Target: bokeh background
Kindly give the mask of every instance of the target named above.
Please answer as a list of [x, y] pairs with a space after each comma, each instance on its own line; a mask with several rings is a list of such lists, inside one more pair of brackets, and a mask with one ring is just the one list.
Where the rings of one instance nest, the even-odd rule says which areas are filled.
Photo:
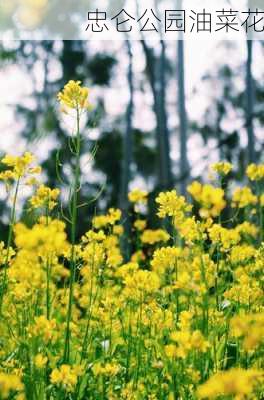
[[[42, 181], [52, 187], [61, 187], [63, 198], [67, 198], [62, 180], [67, 184], [72, 158], [68, 143], [73, 127], [73, 122], [70, 117], [62, 116], [56, 98], [58, 92], [69, 79], [80, 80], [91, 89], [91, 101], [94, 106], [87, 119], [82, 121], [83, 144], [82, 149], [82, 183], [81, 196], [84, 203], [88, 201], [90, 205], [79, 210], [82, 223], [79, 227], [79, 234], [86, 230], [91, 216], [111, 206], [120, 207], [124, 213], [128, 213], [127, 192], [136, 187], [150, 191], [150, 204], [149, 219], [154, 224], [154, 198], [157, 191], [175, 188], [185, 195], [189, 180], [198, 179], [208, 180], [208, 170], [210, 163], [225, 159], [235, 165], [230, 178], [235, 185], [242, 183], [246, 166], [250, 162], [263, 162], [264, 135], [263, 131], [264, 117], [264, 46], [262, 41], [151, 41], [132, 41], [1, 41], [0, 46], [0, 128], [0, 156], [5, 153], [20, 154], [27, 149], [35, 154], [43, 168]], [[5, 235], [7, 219], [7, 197], [5, 187], [0, 185], [0, 239]], [[20, 200], [20, 213], [25, 216], [26, 200], [30, 193], [25, 187]]]

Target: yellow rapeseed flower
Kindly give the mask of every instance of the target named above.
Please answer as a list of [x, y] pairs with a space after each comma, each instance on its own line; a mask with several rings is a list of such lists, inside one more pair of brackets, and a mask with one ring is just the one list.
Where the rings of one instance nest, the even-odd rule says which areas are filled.
[[48, 187], [44, 185], [40, 185], [37, 189], [37, 190], [35, 195], [31, 197], [30, 202], [33, 208], [39, 208], [44, 207], [51, 211], [56, 205], [57, 203], [56, 201], [60, 193], [60, 189], [51, 189]]
[[250, 164], [247, 168], [246, 173], [250, 180], [253, 181], [259, 181], [263, 179], [264, 179], [264, 164], [257, 165], [255, 164]]
[[35, 157], [29, 152], [25, 152], [22, 156], [18, 156], [6, 155], [3, 159], [2, 157], [1, 163], [7, 168], [2, 172], [0, 174], [0, 180], [6, 181], [11, 180], [16, 180], [38, 174], [41, 172], [41, 168], [37, 166], [38, 167], [31, 167], [32, 163], [35, 161]]
[[8, 399], [11, 394], [17, 393], [17, 395], [15, 398], [19, 398], [17, 397], [20, 396], [20, 400], [25, 399], [23, 392], [24, 392], [24, 385], [22, 382], [20, 377], [14, 374], [11, 374], [0, 372], [0, 398], [3, 399]]
[[148, 194], [147, 192], [139, 189], [134, 189], [128, 193], [128, 198], [131, 203], [145, 203], [147, 202], [147, 198]]
[[141, 238], [142, 243], [146, 244], [150, 244], [152, 245], [159, 242], [166, 242], [170, 239], [170, 235], [164, 230], [162, 229], [150, 230], [152, 229], [147, 229], [142, 233]]
[[52, 383], [56, 385], [61, 386], [67, 390], [65, 391], [72, 392], [73, 392], [78, 380], [78, 377], [82, 375], [84, 371], [82, 367], [78, 365], [72, 366], [66, 364], [62, 364], [59, 368], [54, 369], [51, 373], [50, 378]]
[[256, 205], [257, 203], [257, 196], [254, 195], [250, 187], [244, 187], [242, 188], [236, 188], [233, 194], [232, 201], [232, 207], [244, 208], [250, 205]]
[[254, 369], [244, 370], [239, 368], [235, 368], [227, 371], [221, 371], [212, 376], [209, 380], [198, 388], [198, 397], [212, 399], [216, 398], [221, 395], [232, 396], [237, 396], [234, 398], [241, 399], [248, 398], [249, 395], [251, 395], [258, 384], [262, 380], [263, 382], [263, 372]]
[[211, 166], [212, 170], [222, 176], [228, 175], [232, 169], [232, 164], [228, 162], [219, 162], [217, 163], [216, 163]]
[[68, 109], [74, 109], [79, 111], [86, 110], [90, 110], [91, 106], [89, 99], [90, 90], [86, 87], [82, 87], [80, 81], [76, 81], [70, 80], [64, 87], [62, 91], [58, 93], [58, 96], [57, 96], [63, 110], [65, 111]]
[[173, 217], [173, 223], [176, 225], [182, 223], [187, 213], [191, 211], [192, 207], [191, 205], [187, 204], [186, 200], [183, 196], [179, 196], [176, 191], [177, 190], [172, 190], [172, 191], [160, 193], [156, 199], [156, 202], [159, 206], [157, 215], [161, 218], [169, 217]]
[[197, 201], [201, 206], [200, 212], [200, 216], [204, 218], [212, 217], [216, 217], [220, 215], [221, 211], [225, 208], [226, 204], [224, 197], [224, 190], [220, 188], [216, 188], [211, 185], [207, 184], [203, 185], [195, 180], [191, 185], [188, 186], [187, 191], [191, 194], [195, 201]]
[[34, 361], [35, 366], [39, 369], [43, 369], [46, 365], [48, 361], [48, 358], [42, 354], [41, 355], [40, 353], [35, 356]]

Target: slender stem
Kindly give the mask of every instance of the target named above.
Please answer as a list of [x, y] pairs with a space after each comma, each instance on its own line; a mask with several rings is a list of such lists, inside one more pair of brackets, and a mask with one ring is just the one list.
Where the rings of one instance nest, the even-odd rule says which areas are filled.
[[71, 200], [71, 247], [70, 270], [70, 276], [69, 297], [67, 314], [66, 329], [65, 336], [64, 357], [64, 362], [67, 363], [69, 362], [70, 354], [70, 342], [71, 334], [70, 325], [72, 314], [72, 309], [74, 298], [74, 286], [76, 271], [76, 251], [75, 247], [76, 237], [77, 215], [78, 203], [78, 194], [80, 183], [80, 155], [81, 145], [80, 122], [80, 111], [78, 107], [76, 108], [77, 114], [77, 131], [75, 147], [75, 155], [76, 159], [75, 162], [74, 175], [73, 192]]
[[220, 257], [219, 244], [217, 244], [217, 255], [216, 268], [215, 283], [215, 287], [216, 305], [218, 311], [220, 307], [219, 302], [219, 283], [218, 281], [219, 275]]
[[[50, 317], [50, 261], [49, 257], [46, 261], [46, 283], [47, 284], [46, 289], [46, 312], [47, 318], [49, 321]], [[49, 222], [49, 199], [46, 206], [46, 226], [48, 226]]]
[[47, 318], [49, 321], [50, 317], [50, 264], [49, 259], [46, 263], [46, 278], [47, 282], [46, 293], [46, 310]]
[[204, 262], [202, 256], [200, 257], [201, 267], [201, 273], [202, 281], [205, 287], [206, 292], [203, 295], [203, 333], [207, 335], [205, 336], [208, 337], [208, 320], [209, 310], [208, 291], [208, 285], [206, 275]]
[[139, 313], [138, 327], [137, 338], [137, 358], [136, 375], [134, 383], [134, 387], [137, 388], [138, 384], [140, 371], [141, 367], [141, 363], [142, 339], [142, 322], [143, 302], [143, 294], [141, 293]]

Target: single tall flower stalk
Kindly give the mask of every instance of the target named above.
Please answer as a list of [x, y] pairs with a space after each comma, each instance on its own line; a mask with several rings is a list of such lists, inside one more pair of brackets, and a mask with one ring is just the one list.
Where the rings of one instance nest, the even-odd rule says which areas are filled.
[[74, 177], [70, 202], [71, 226], [71, 246], [70, 269], [70, 277], [69, 294], [67, 315], [66, 324], [65, 338], [64, 357], [64, 362], [68, 362], [70, 355], [70, 344], [71, 334], [70, 325], [72, 314], [73, 299], [74, 289], [74, 283], [75, 281], [77, 264], [76, 259], [76, 230], [77, 226], [78, 206], [78, 193], [80, 189], [80, 157], [81, 145], [80, 122], [80, 112], [77, 106], [77, 127], [76, 138], [74, 146], [73, 152], [75, 156]]
[[81, 183], [81, 170], [80, 166], [81, 148], [81, 144], [82, 140], [80, 128], [80, 120], [83, 112], [90, 108], [90, 105], [88, 99], [89, 93], [89, 89], [85, 87], [81, 87], [81, 81], [69, 81], [65, 86], [62, 92], [58, 93], [58, 100], [59, 100], [63, 111], [66, 112], [70, 109], [74, 110], [76, 121], [76, 135], [72, 138], [72, 142], [70, 149], [75, 158], [75, 164], [73, 168], [73, 181], [71, 186], [70, 199], [71, 246], [70, 267], [70, 273], [69, 294], [66, 321], [66, 326], [63, 361], [68, 364], [70, 357], [70, 352], [71, 332], [70, 325], [72, 317], [72, 312], [74, 300], [74, 286], [76, 275], [77, 264], [76, 249], [76, 236], [78, 212], [78, 200]]

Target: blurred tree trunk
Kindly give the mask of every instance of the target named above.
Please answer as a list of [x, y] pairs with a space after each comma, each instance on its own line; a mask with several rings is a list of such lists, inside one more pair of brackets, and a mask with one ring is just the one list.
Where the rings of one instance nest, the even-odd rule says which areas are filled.
[[121, 177], [120, 208], [127, 214], [128, 208], [128, 193], [129, 183], [131, 176], [132, 149], [132, 123], [134, 107], [134, 93], [133, 70], [133, 66], [132, 53], [131, 42], [128, 40], [126, 40], [127, 51], [129, 62], [127, 78], [128, 79], [129, 95], [129, 101], [126, 113], [126, 127], [125, 134], [123, 140], [123, 155]]
[[129, 184], [131, 177], [131, 166], [133, 150], [133, 140], [132, 135], [133, 123], [134, 101], [134, 87], [133, 64], [133, 56], [132, 52], [131, 43], [129, 40], [126, 40], [126, 44], [129, 64], [128, 69], [127, 77], [129, 90], [129, 100], [126, 113], [126, 126], [125, 133], [123, 139], [123, 154], [121, 176], [121, 188], [119, 202], [120, 200], [120, 208], [123, 212], [125, 235], [123, 235], [122, 242], [123, 254], [127, 262], [129, 260], [131, 251], [129, 239], [130, 233], [129, 206], [128, 198]]
[[[255, 102], [254, 83], [252, 72], [253, 46], [252, 33], [250, 32], [245, 34], [247, 35], [246, 40], [247, 57], [246, 66], [246, 89], [245, 93], [246, 101], [246, 125], [248, 141], [247, 160], [250, 164], [255, 161], [255, 146], [254, 123], [254, 106]], [[263, 10], [263, 6], [262, 2], [254, 0], [248, 0], [248, 9], [252, 11], [258, 7]], [[252, 18], [250, 14], [249, 19], [249, 24], [252, 23]], [[232, 5], [231, 0], [229, 0], [230, 5]]]
[[251, 163], [255, 161], [255, 146], [254, 123], [254, 85], [252, 73], [252, 68], [253, 46], [253, 40], [247, 39], [247, 52], [246, 75], [246, 122], [248, 141], [248, 162]]
[[[178, 104], [179, 126], [180, 150], [180, 190], [182, 195], [186, 195], [186, 189], [188, 182], [190, 174], [190, 165], [189, 167], [187, 148], [188, 132], [187, 134], [188, 126], [186, 108], [185, 81], [185, 75], [184, 52], [184, 43], [182, 35], [182, 32], [179, 32], [179, 37], [177, 43], [177, 69], [178, 77], [177, 81], [178, 85]], [[177, 6], [180, 11], [182, 8], [182, 0], [179, 0]]]
[[158, 110], [160, 114], [159, 118], [160, 120], [161, 147], [161, 153], [162, 165], [163, 165], [162, 169], [164, 177], [164, 187], [169, 189], [172, 184], [172, 176], [171, 167], [169, 134], [168, 123], [167, 124], [168, 118], [166, 104], [166, 89], [167, 85], [166, 78], [166, 50], [165, 41], [161, 39], [160, 43], [161, 47], [161, 52], [158, 64], [158, 99], [157, 99], [159, 103]]
[[159, 57], [155, 57], [154, 50], [147, 45], [145, 40], [141, 40], [146, 60], [146, 66], [147, 74], [152, 92], [154, 104], [154, 110], [156, 118], [156, 135], [158, 159], [158, 185], [159, 189], [168, 189], [172, 184], [172, 178], [170, 154], [169, 131], [167, 123], [166, 98], [166, 52], [165, 43], [162, 39], [160, 42], [161, 46], [161, 53]]

